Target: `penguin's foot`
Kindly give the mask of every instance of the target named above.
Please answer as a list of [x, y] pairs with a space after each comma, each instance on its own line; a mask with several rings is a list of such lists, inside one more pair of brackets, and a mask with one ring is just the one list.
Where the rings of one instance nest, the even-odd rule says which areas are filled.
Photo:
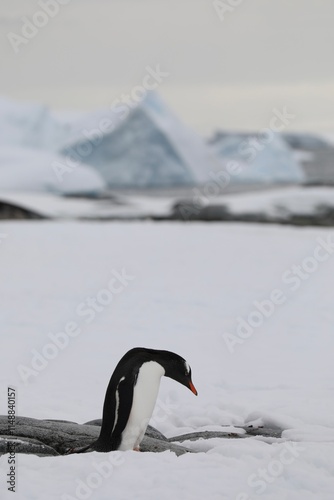
[[68, 455], [73, 453], [73, 448], [68, 448], [64, 451], [64, 455]]
[[69, 448], [65, 450], [64, 455], [74, 454], [83, 453], [94, 451], [91, 447], [91, 445], [87, 445], [89, 446], [74, 448]]
[[139, 445], [135, 447], [134, 446], [133, 451], [140, 452], [140, 448]]

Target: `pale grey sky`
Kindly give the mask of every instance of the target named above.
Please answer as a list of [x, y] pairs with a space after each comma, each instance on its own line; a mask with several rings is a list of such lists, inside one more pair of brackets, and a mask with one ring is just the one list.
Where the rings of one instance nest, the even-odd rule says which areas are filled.
[[[162, 70], [170, 73], [159, 88], [161, 94], [182, 119], [204, 134], [220, 127], [255, 129], [268, 126], [273, 108], [286, 108], [296, 116], [289, 125], [289, 129], [296, 129], [334, 132], [334, 67], [333, 63], [334, 33], [333, 27], [334, 5], [333, 0], [240, 0], [239, 5], [226, 11], [222, 21], [215, 10], [213, 0], [60, 0], [59, 12], [47, 22], [27, 44], [19, 43], [16, 54], [7, 36], [11, 32], [22, 36], [23, 15], [31, 20], [45, 0], [2, 0], [0, 8], [1, 64], [0, 93], [15, 98], [43, 101], [56, 108], [85, 109], [108, 105], [124, 92], [141, 83], [148, 65], [154, 67], [159, 63]], [[236, 5], [236, 0], [223, 0], [220, 5]]]

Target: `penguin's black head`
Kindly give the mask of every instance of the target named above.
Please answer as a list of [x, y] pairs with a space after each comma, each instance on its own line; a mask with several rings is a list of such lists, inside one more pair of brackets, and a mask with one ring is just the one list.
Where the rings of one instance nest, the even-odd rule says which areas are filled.
[[128, 363], [139, 368], [144, 363], [150, 361], [155, 361], [163, 367], [165, 371], [164, 375], [180, 383], [188, 388], [197, 396], [197, 391], [192, 382], [191, 373], [191, 369], [186, 360], [177, 354], [171, 351], [150, 349], [141, 347], [137, 347], [132, 349], [126, 353], [119, 364]]
[[192, 381], [191, 373], [191, 369], [186, 360], [180, 356], [172, 352], [168, 351], [156, 351], [161, 353], [161, 358], [160, 364], [164, 367], [165, 371], [165, 376], [170, 378], [180, 383], [188, 388], [196, 395], [198, 394], [196, 389]]

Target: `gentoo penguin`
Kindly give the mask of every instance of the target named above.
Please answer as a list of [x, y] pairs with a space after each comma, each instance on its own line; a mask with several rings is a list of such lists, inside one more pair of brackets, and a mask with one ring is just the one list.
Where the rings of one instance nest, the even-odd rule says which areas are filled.
[[117, 365], [112, 375], [107, 389], [104, 403], [102, 424], [99, 439], [90, 445], [82, 448], [71, 449], [68, 453], [79, 453], [92, 451], [105, 452], [116, 450], [138, 450], [153, 412], [158, 393], [161, 377], [165, 376], [173, 379], [187, 387], [197, 396], [197, 392], [191, 378], [191, 369], [185, 359], [170, 351], [141, 348], [133, 348], [124, 355]]

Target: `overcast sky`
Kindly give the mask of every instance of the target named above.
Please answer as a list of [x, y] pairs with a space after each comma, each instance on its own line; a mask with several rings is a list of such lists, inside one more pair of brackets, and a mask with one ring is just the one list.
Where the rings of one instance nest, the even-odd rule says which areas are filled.
[[[15, 98], [43, 101], [56, 108], [85, 109], [109, 105], [112, 101], [142, 82], [147, 66], [155, 67], [159, 64], [162, 71], [170, 73], [159, 86], [159, 92], [182, 119], [202, 133], [208, 133], [219, 127], [254, 129], [268, 126], [274, 108], [281, 109], [285, 106], [295, 117], [289, 125], [289, 129], [297, 129], [334, 132], [334, 67], [333, 60], [334, 38], [334, 0], [240, 0], [239, 5], [226, 11], [221, 20], [211, 0], [69, 0], [67, 5], [61, 5], [57, 14], [47, 22], [27, 44], [20, 43], [16, 54], [7, 36], [10, 32], [22, 36], [23, 15], [31, 19], [45, 0], [0, 0], [1, 64], [0, 93]], [[237, 4], [238, 0], [224, 0], [221, 5]]]

